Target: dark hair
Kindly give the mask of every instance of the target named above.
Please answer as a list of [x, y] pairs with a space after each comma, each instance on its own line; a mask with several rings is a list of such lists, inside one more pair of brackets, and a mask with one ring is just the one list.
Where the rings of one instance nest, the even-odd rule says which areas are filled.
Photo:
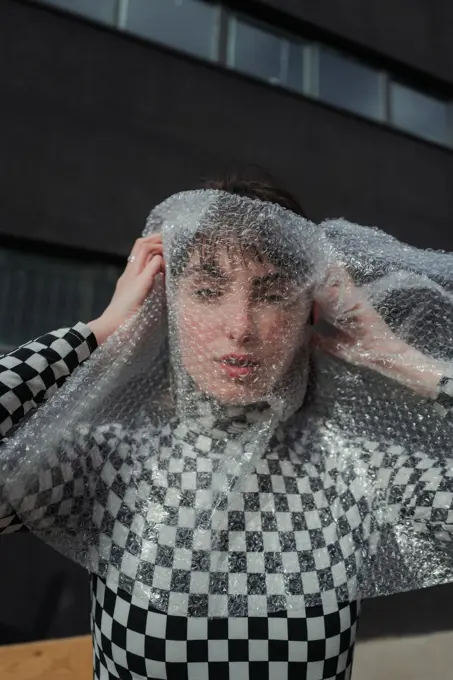
[[[169, 263], [171, 274], [178, 279], [184, 272], [190, 256], [194, 249], [198, 249], [200, 260], [207, 266], [215, 266], [220, 244], [229, 250], [232, 245], [231, 235], [236, 232], [232, 249], [239, 245], [239, 251], [242, 256], [251, 256], [260, 261], [267, 259], [283, 271], [292, 279], [301, 281], [307, 276], [309, 268], [304, 255], [295, 247], [291, 235], [281, 232], [277, 235], [276, 230], [278, 223], [273, 215], [272, 205], [276, 205], [290, 211], [295, 215], [304, 217], [301, 206], [291, 194], [276, 187], [271, 181], [251, 180], [243, 177], [230, 175], [218, 180], [209, 180], [204, 183], [204, 189], [221, 192], [216, 200], [207, 209], [195, 234], [181, 232], [173, 242], [171, 259]], [[242, 216], [237, 209], [239, 197], [245, 197], [257, 202], [251, 213], [247, 211]], [[258, 204], [263, 202], [269, 204], [264, 214]], [[249, 220], [259, 219], [252, 230]], [[205, 219], [207, 223], [206, 229], [202, 227]], [[245, 226], [241, 221], [245, 218]], [[244, 227], [242, 236], [240, 230]]]
[[265, 180], [251, 179], [235, 174], [226, 175], [216, 180], [212, 179], [204, 182], [201, 188], [224, 191], [228, 193], [276, 204], [291, 211], [307, 219], [307, 216], [298, 200], [288, 191], [277, 186], [271, 179]]

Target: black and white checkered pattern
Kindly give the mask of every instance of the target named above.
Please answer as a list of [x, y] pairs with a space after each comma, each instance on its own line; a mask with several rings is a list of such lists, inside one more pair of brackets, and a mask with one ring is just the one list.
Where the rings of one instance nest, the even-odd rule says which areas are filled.
[[96, 680], [154, 678], [182, 680], [249, 680], [256, 677], [265, 680], [346, 680], [350, 678], [359, 611], [357, 602], [307, 608], [296, 616], [290, 611], [283, 611], [263, 617], [236, 617], [220, 618], [171, 616], [155, 609], [123, 591], [116, 591], [106, 586], [104, 580], [94, 577], [92, 584], [92, 621]]
[[453, 411], [453, 376], [445, 376], [441, 378], [438, 387], [438, 393], [435, 402], [435, 409], [443, 416]]
[[3, 436], [30, 411], [51, 395], [82, 362], [89, 357], [96, 347], [96, 341], [90, 329], [81, 322], [73, 328], [61, 329], [47, 334], [0, 358], [0, 435]]
[[14, 533], [22, 529], [23, 525], [22, 521], [17, 515], [12, 507], [7, 503], [3, 503], [0, 507], [0, 535]]
[[191, 616], [235, 616], [262, 615], [283, 609], [303, 611], [308, 601], [319, 602], [320, 593], [327, 593], [336, 600], [349, 600], [357, 595], [357, 574], [360, 567], [360, 547], [367, 538], [365, 522], [371, 513], [361, 488], [337, 480], [339, 473], [329, 461], [301, 462], [295, 449], [270, 450], [247, 476], [240, 493], [214, 493], [212, 489], [225, 489], [221, 474], [216, 475], [217, 449], [226, 445], [223, 441], [216, 443], [216, 454], [212, 453], [213, 440], [176, 421], [168, 424], [163, 435], [155, 435], [151, 443], [147, 431], [129, 432], [117, 425], [99, 428], [83, 448], [93, 456], [93, 441], [97, 442], [99, 452], [109, 453], [98, 482], [93, 516], [100, 535], [99, 545], [104, 547], [92, 558], [98, 563], [97, 572], [106, 578], [108, 583], [137, 594], [144, 593], [166, 613]]
[[[297, 429], [278, 429], [265, 456], [258, 462], [233, 500], [212, 491], [224, 487], [217, 462], [225, 458], [225, 442], [200, 431], [196, 423], [173, 421], [159, 432], [131, 431], [113, 424], [92, 431], [82, 428], [65, 442], [70, 459], [85, 463], [72, 466], [72, 478], [66, 467], [64, 480], [57, 467], [42, 478], [39, 492], [23, 498], [22, 514], [29, 520], [63, 523], [82, 507], [77, 501], [78, 478], [87, 474], [86, 458], [76, 454], [90, 451], [90, 470], [98, 480], [92, 518], [106, 551], [97, 553], [99, 577], [93, 577], [93, 624], [96, 678], [169, 678], [254, 677], [257, 673], [269, 678], [345, 679], [350, 676], [358, 610], [355, 588], [361, 553], [376, 524], [367, 498], [354, 473], [338, 470], [334, 461], [306, 458]], [[364, 469], [386, 493], [389, 521], [399, 514], [449, 537], [453, 523], [453, 477], [451, 461], [436, 461], [420, 453], [410, 455], [399, 447], [356, 440]], [[37, 356], [12, 354], [0, 359], [2, 390], [3, 433], [59, 384], [93, 347], [85, 329], [56, 333], [25, 347]], [[10, 532], [20, 525], [6, 502], [0, 509], [0, 532]], [[441, 380], [437, 402], [447, 413], [451, 406], [452, 378]], [[52, 366], [44, 367], [47, 351], [59, 348], [62, 340], [61, 366], [51, 352]], [[81, 344], [72, 347], [75, 336]]]

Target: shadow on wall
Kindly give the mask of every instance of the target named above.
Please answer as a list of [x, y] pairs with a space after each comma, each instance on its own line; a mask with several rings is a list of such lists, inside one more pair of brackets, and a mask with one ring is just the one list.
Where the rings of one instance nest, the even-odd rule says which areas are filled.
[[60, 638], [88, 633], [90, 604], [88, 573], [40, 541], [26, 531], [0, 537], [0, 644], [11, 644], [37, 640]]
[[[88, 575], [85, 571], [40, 542], [27, 532], [0, 537], [0, 644], [7, 644], [88, 634], [90, 629], [89, 621], [90, 603]], [[371, 599], [363, 602], [363, 613], [359, 631], [359, 640], [364, 641], [384, 637], [400, 637], [420, 635], [443, 631], [453, 631], [453, 584], [394, 596]]]
[[424, 635], [437, 632], [453, 631], [453, 584], [446, 585], [384, 597], [374, 598], [363, 602], [362, 611], [362, 619], [360, 624], [358, 638], [362, 641], [384, 637]]

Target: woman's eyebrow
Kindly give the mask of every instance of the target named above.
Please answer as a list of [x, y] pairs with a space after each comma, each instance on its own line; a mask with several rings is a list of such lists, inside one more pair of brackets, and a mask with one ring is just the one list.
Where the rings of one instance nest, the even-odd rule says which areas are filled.
[[188, 275], [195, 276], [199, 278], [207, 278], [221, 280], [223, 281], [228, 280], [227, 274], [219, 268], [216, 264], [206, 263], [202, 263], [200, 264], [190, 265], [187, 271]]

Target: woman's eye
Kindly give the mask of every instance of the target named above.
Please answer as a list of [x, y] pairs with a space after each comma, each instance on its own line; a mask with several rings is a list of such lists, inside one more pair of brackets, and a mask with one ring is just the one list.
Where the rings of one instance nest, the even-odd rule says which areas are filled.
[[195, 296], [203, 300], [211, 300], [216, 299], [222, 295], [221, 291], [219, 290], [207, 288], [202, 288], [204, 289], [199, 289], [195, 291]]

